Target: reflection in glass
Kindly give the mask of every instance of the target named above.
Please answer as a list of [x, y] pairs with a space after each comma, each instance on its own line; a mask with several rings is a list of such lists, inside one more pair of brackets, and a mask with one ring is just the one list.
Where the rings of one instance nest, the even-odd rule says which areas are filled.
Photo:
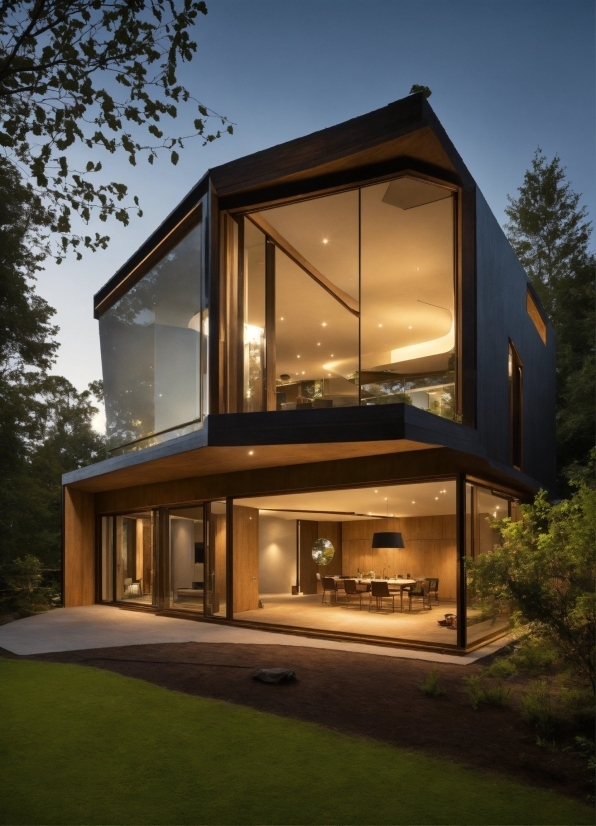
[[277, 247], [275, 260], [276, 340], [276, 389], [277, 409], [284, 410], [358, 405], [358, 317]]
[[114, 548], [113, 544], [114, 536], [114, 517], [101, 517], [101, 597], [102, 601], [109, 602], [113, 601], [114, 569]]
[[333, 558], [335, 550], [333, 545], [328, 539], [320, 538], [313, 544], [312, 553], [312, 557], [317, 565], [322, 566], [329, 564]]
[[225, 501], [217, 501], [205, 506], [208, 523], [207, 540], [205, 551], [204, 575], [205, 589], [205, 615], [226, 617], [227, 578], [226, 573], [226, 563], [227, 555], [226, 538], [227, 534], [226, 519], [227, 508]]
[[200, 273], [201, 251], [201, 226], [196, 226], [157, 265], [101, 316], [99, 321], [106, 408], [108, 449], [112, 449], [162, 431], [200, 419], [200, 362], [201, 336], [207, 333], [202, 319]]
[[244, 220], [244, 389], [243, 393], [244, 401], [243, 409], [246, 413], [266, 410], [265, 381], [265, 255], [266, 237], [250, 220]]
[[[466, 487], [466, 555], [476, 561], [481, 554], [492, 553], [494, 547], [501, 544], [500, 532], [491, 526], [491, 520], [506, 518], [509, 514], [509, 500], [486, 488], [468, 483]], [[490, 601], [484, 601], [473, 593], [470, 577], [468, 578], [467, 599], [467, 642], [470, 644], [507, 626], [510, 618], [501, 605]]]
[[170, 606], [203, 613], [204, 607], [205, 573], [205, 546], [203, 505], [198, 507], [170, 510]]
[[454, 234], [453, 197], [449, 190], [405, 176], [393, 181], [363, 188], [361, 192], [361, 396], [363, 404], [380, 404], [404, 402], [448, 418], [454, 418], [455, 344], [454, 259]]
[[153, 532], [153, 517], [151, 512], [115, 517], [116, 600], [121, 601], [129, 601], [137, 603], [152, 605], [154, 601], [154, 555]]

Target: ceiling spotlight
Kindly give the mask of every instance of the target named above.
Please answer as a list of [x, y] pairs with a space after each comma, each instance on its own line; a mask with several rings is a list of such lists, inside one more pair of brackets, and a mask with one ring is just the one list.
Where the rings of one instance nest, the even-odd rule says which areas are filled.
[[407, 328], [411, 330], [412, 328], [411, 324], [410, 326]]
[[250, 456], [254, 455], [254, 451], [252, 450], [251, 449], [248, 453], [249, 456], [250, 454]]
[[284, 317], [281, 317], [280, 320], [283, 321], [284, 319]]
[[382, 326], [382, 323], [379, 323], [378, 326], [380, 328], [382, 328], [383, 324]]
[[439, 498], [440, 497], [435, 497], [435, 500], [438, 500]]
[[318, 341], [317, 346], [321, 346], [321, 343], [319, 342]]
[[415, 504], [415, 502], [416, 501], [412, 500], [412, 504]]
[[328, 245], [328, 239], [326, 238], [324, 238], [322, 242], [322, 243], [326, 245], [327, 243]]
[[297, 358], [300, 358], [302, 356], [298, 355], [297, 354]]
[[331, 354], [331, 357], [334, 357], [334, 354]]
[[327, 325], [326, 321], [325, 323], [324, 321], [322, 324], [323, 327], [326, 327]]
[[375, 490], [374, 493], [378, 493], [378, 490]]

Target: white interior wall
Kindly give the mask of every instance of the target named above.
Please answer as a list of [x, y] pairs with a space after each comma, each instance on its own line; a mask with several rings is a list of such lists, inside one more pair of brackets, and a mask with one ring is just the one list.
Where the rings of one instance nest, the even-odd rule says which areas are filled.
[[259, 592], [263, 594], [278, 593], [291, 594], [291, 586], [296, 584], [296, 520], [289, 520], [269, 515], [261, 515], [259, 521]]
[[171, 575], [172, 589], [175, 593], [177, 588], [191, 588], [194, 578], [194, 524], [192, 520], [174, 517], [171, 520]]

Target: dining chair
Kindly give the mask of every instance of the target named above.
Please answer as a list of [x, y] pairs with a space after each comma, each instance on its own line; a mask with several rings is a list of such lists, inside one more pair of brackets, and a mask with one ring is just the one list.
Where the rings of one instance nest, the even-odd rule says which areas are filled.
[[430, 598], [428, 579], [423, 581], [418, 582], [408, 590], [409, 608], [411, 612], [412, 606], [412, 602], [414, 599], [418, 599], [422, 600], [422, 607], [424, 608], [425, 604], [428, 604], [428, 608], [432, 609]]
[[435, 602], [439, 605], [439, 597], [438, 593], [439, 587], [439, 578], [426, 578], [429, 585], [429, 597], [434, 595]]
[[395, 612], [395, 597], [400, 595], [399, 591], [389, 589], [389, 584], [385, 581], [371, 581], [371, 594], [369, 606], [369, 612], [374, 598], [376, 601], [376, 608], [378, 612], [382, 606], [383, 599], [392, 599], [392, 611]]
[[365, 586], [359, 586], [355, 579], [345, 579], [344, 584], [346, 600], [349, 605], [353, 596], [359, 599], [359, 611], [362, 607], [362, 597], [367, 591]]
[[[326, 593], [335, 594], [337, 603], [337, 592], [336, 583], [333, 577], [322, 577], [323, 591], [322, 603], [326, 603], [325, 597]], [[330, 598], [329, 604], [331, 604], [331, 596]]]

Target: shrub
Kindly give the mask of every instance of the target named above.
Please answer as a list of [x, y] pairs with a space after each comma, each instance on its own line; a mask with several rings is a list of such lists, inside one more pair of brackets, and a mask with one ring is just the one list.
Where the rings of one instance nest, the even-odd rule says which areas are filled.
[[502, 659], [494, 662], [491, 666], [486, 669], [486, 676], [491, 678], [504, 679], [513, 675], [517, 669], [515, 663], [508, 659]]
[[511, 689], [504, 687], [502, 680], [497, 680], [495, 684], [489, 685], [484, 685], [481, 675], [473, 675], [468, 677], [464, 678], [467, 685], [468, 698], [474, 710], [478, 710], [481, 704], [504, 707], [509, 703]]
[[525, 671], [534, 676], [540, 676], [551, 669], [558, 657], [558, 653], [554, 646], [544, 639], [536, 639], [531, 636], [527, 636], [513, 655], [511, 659], [512, 663], [520, 670]]
[[432, 668], [430, 672], [419, 686], [422, 692], [428, 696], [438, 697], [446, 694], [446, 690], [441, 683], [441, 679], [436, 669], [437, 668]]
[[557, 697], [553, 695], [549, 686], [545, 679], [534, 682], [522, 696], [522, 707], [521, 714], [522, 718], [528, 725], [532, 726], [539, 740], [550, 742], [561, 727], [564, 720]]

